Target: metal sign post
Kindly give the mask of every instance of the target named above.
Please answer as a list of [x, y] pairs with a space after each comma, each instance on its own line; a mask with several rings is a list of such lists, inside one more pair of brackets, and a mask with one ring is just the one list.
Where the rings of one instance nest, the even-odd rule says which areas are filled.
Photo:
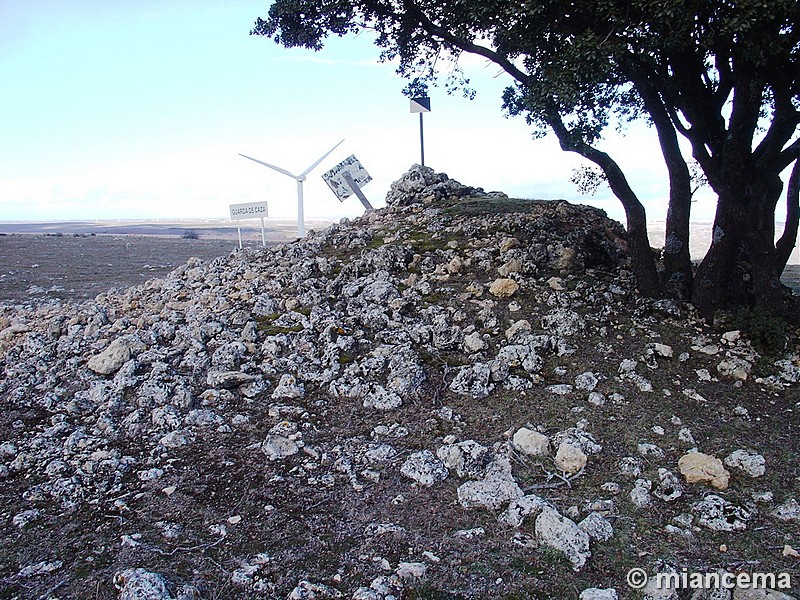
[[321, 176], [334, 194], [342, 201], [354, 194], [356, 195], [367, 210], [372, 210], [373, 208], [361, 190], [363, 186], [372, 180], [371, 176], [364, 168], [355, 156], [352, 155]]
[[267, 202], [254, 202], [256, 203], [230, 204], [230, 215], [231, 221], [236, 221], [237, 227], [239, 245], [239, 249], [242, 250], [242, 240], [240, 222], [241, 219], [245, 219], [260, 218], [261, 228], [262, 246], [266, 246], [264, 217], [268, 215], [268, 209]]
[[420, 138], [421, 160], [421, 165], [425, 167], [424, 140], [423, 115], [426, 112], [430, 112], [430, 97], [422, 97], [411, 99], [410, 104], [410, 113], [419, 113]]

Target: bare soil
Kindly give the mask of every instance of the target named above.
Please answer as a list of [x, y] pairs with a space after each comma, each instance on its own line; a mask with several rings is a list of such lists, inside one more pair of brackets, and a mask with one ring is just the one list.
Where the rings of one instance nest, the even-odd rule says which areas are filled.
[[96, 236], [75, 234], [58, 236], [48, 235], [0, 235], [0, 302], [14, 304], [46, 301], [50, 299], [71, 300], [89, 299], [111, 288], [133, 286], [167, 273], [192, 257], [208, 260], [227, 254], [237, 248], [237, 244], [224, 240], [212, 240], [130, 236]]

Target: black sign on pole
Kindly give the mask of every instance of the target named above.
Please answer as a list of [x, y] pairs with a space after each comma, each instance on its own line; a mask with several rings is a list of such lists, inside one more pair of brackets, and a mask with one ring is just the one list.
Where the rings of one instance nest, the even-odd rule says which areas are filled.
[[419, 113], [420, 133], [421, 161], [421, 165], [425, 167], [424, 150], [424, 140], [423, 117], [424, 112], [430, 112], [430, 97], [420, 97], [411, 99], [410, 104], [410, 113]]

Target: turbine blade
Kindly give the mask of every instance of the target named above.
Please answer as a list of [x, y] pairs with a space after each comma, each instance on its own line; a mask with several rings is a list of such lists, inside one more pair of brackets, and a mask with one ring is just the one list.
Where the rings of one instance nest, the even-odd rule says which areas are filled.
[[343, 139], [332, 148], [309, 167], [301, 173], [303, 176], [307, 175], [316, 167], [342, 143], [346, 140]]
[[277, 171], [290, 177], [294, 179], [298, 179], [298, 177], [292, 173], [284, 169], [279, 167], [259, 160], [242, 154], [238, 154], [241, 156]]

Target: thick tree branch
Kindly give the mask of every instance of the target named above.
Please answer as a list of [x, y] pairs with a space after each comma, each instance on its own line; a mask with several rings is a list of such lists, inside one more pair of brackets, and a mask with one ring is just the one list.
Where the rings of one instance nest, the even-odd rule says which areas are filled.
[[419, 22], [420, 26], [429, 34], [440, 38], [449, 44], [463, 51], [485, 57], [499, 66], [513, 78], [526, 85], [530, 83], [531, 77], [515, 65], [506, 57], [491, 49], [460, 38], [447, 30], [433, 23], [415, 3], [409, 0], [403, 0], [403, 5], [408, 13]]
[[800, 158], [800, 138], [798, 138], [781, 152], [780, 156], [777, 162], [779, 169], [777, 170], [781, 171], [790, 165], [794, 161]]

